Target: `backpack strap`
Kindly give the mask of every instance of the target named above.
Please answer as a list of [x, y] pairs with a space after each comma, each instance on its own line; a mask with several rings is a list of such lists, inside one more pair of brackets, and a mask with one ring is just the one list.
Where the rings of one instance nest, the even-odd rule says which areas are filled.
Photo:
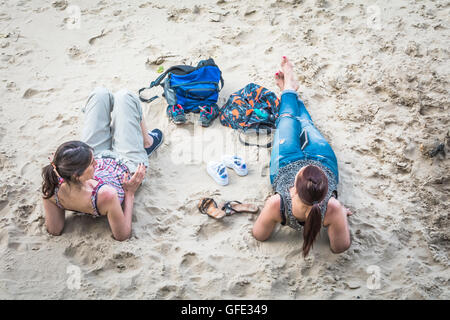
[[146, 87], [139, 89], [138, 93], [139, 95], [139, 99], [143, 102], [147, 102], [149, 103], [159, 97], [156, 95], [148, 99], [146, 99], [141, 96], [141, 92], [147, 89], [151, 89], [151, 88], [156, 86], [161, 85], [162, 80], [166, 77], [169, 72], [171, 72], [178, 75], [182, 75], [187, 74], [191, 72], [195, 69], [195, 67], [184, 65], [175, 65], [177, 66], [172, 66], [159, 76], [155, 80], [151, 82], [149, 87]]
[[149, 103], [158, 98], [158, 95], [156, 95], [148, 99], [146, 99], [141, 96], [141, 92], [147, 89], [149, 89], [152, 87], [150, 86], [148, 87], [146, 87], [139, 89], [138, 93], [139, 97], [139, 98], [142, 102], [146, 102]]
[[[258, 138], [259, 136], [260, 131], [265, 130], [268, 132], [266, 133], [271, 133], [273, 128], [275, 128], [275, 127], [272, 123], [266, 122], [259, 122], [261, 123], [256, 123], [252, 125], [251, 125], [243, 130], [239, 130], [239, 141], [245, 145], [246, 146], [255, 146], [259, 147], [268, 148], [272, 147], [272, 141], [269, 142], [265, 144], [250, 143], [242, 139], [242, 134], [244, 134], [250, 129], [255, 131]], [[263, 126], [263, 128], [260, 127]]]
[[221, 73], [220, 77], [221, 87], [217, 90], [219, 90], [219, 92], [223, 89], [224, 85], [224, 81]]
[[[155, 86], [162, 85], [161, 83], [168, 73], [172, 73], [178, 75], [184, 75], [189, 73], [202, 67], [209, 66], [214, 66], [218, 68], [213, 59], [212, 58], [200, 61], [196, 67], [191, 66], [187, 65], [180, 65], [172, 66], [159, 76], [155, 80], [151, 82], [149, 87], [145, 87], [138, 90], [139, 98], [142, 102], [147, 102], [149, 103], [159, 97], [156, 95], [148, 99], [146, 99], [141, 96], [141, 92], [147, 89], [150, 89]], [[220, 73], [220, 83], [222, 85], [218, 89], [219, 92], [224, 88], [224, 82], [221, 71]]]

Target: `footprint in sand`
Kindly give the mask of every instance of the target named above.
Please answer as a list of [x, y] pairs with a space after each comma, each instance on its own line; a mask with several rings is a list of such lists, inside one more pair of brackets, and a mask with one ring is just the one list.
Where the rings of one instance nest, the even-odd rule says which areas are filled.
[[65, 0], [60, 0], [56, 1], [52, 3], [52, 7], [53, 7], [61, 11], [66, 9], [68, 5], [68, 2]]
[[5, 248], [6, 246], [11, 249], [21, 251], [23, 238], [24, 237], [24, 233], [20, 230], [17, 228], [13, 226], [9, 226], [5, 228], [4, 228], [0, 234], [0, 244], [2, 244], [2, 248]]
[[165, 299], [163, 300], [172, 299], [180, 299], [182, 296], [184, 292], [184, 288], [183, 286], [171, 285], [163, 285], [165, 286], [159, 288], [156, 293], [156, 299]]
[[15, 82], [9, 81], [6, 86], [7, 90], [10, 91], [14, 91], [12, 90], [16, 89], [17, 86]]
[[32, 163], [29, 161], [28, 161], [21, 167], [20, 172], [21, 176], [27, 176], [31, 175], [32, 172], [35, 172], [32, 167]]
[[[0, 212], [9, 204], [9, 200], [5, 197], [2, 196], [2, 198], [0, 198]], [[1, 165], [0, 167], [1, 169]]]
[[46, 90], [38, 90], [30, 88], [26, 90], [21, 98], [28, 99], [40, 93], [46, 92], [48, 94], [46, 95], [47, 97], [50, 95], [55, 91], [55, 88], [51, 88]]
[[76, 60], [80, 59], [83, 52], [78, 46], [74, 45], [67, 49], [67, 53], [70, 58]]
[[[225, 232], [227, 232], [228, 227], [224, 220], [216, 220], [213, 218], [209, 217], [205, 215], [205, 219], [208, 218], [209, 219], [199, 226], [197, 232], [198, 240], [201, 241], [209, 240], [212, 236], [217, 235], [219, 235]], [[200, 212], [199, 215], [203, 215]]]
[[72, 127], [72, 126], [76, 124], [78, 119], [72, 118], [68, 119], [65, 119], [61, 121], [58, 127], [60, 128], [66, 126]]
[[196, 273], [200, 271], [199, 266], [201, 270], [201, 264], [195, 252], [188, 252], [183, 255], [180, 265], [180, 271], [189, 273], [193, 271], [193, 273]]
[[165, 210], [162, 209], [158, 207], [154, 206], [146, 206], [145, 210], [151, 214], [155, 216], [158, 215], [162, 215], [166, 213]]
[[163, 225], [153, 226], [149, 229], [152, 233], [158, 237], [165, 237], [172, 238], [173, 235], [172, 235], [170, 231], [170, 227], [166, 225], [162, 224]]
[[242, 280], [231, 280], [228, 285], [228, 290], [227, 290], [232, 296], [243, 297], [248, 296], [248, 291], [251, 286], [249, 285], [251, 284], [249, 280], [245, 279], [240, 279]]
[[126, 251], [122, 251], [114, 254], [111, 258], [107, 259], [103, 266], [102, 270], [105, 271], [111, 270], [115, 272], [123, 272], [127, 270], [134, 270], [138, 269], [141, 265], [140, 260], [132, 252]]
[[164, 224], [173, 225], [179, 223], [183, 223], [182, 218], [183, 220], [184, 214], [185, 213], [178, 212], [174, 210], [168, 214], [166, 214], [162, 220], [162, 221]]
[[[167, 242], [159, 242], [161, 243], [156, 243], [153, 247], [152, 245], [151, 251], [154, 252], [160, 253], [160, 254], [165, 256], [167, 253], [173, 251], [174, 249], [172, 248], [173, 246], [171, 243]], [[176, 248], [175, 248], [176, 251], [178, 249]]]
[[23, 95], [22, 98], [27, 99], [32, 97], [41, 92], [39, 90], [35, 90], [35, 89], [30, 88], [26, 90]]
[[30, 219], [34, 210], [36, 206], [36, 204], [31, 205], [25, 204], [20, 204], [14, 211], [14, 216], [12, 220], [18, 228], [25, 231], [29, 229], [30, 225]]
[[[96, 250], [99, 248], [92, 248], [91, 244], [85, 243], [87, 242], [83, 240], [77, 243], [71, 244], [64, 250], [64, 255], [70, 259], [74, 264], [79, 265], [91, 266], [95, 264], [100, 260], [103, 260], [105, 254], [104, 250]], [[103, 253], [100, 256], [99, 253]]]

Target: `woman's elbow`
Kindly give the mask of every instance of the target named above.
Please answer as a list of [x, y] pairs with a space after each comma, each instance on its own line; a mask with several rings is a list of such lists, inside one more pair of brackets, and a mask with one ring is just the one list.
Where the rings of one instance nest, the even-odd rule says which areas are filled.
[[131, 237], [131, 230], [127, 231], [124, 231], [126, 232], [120, 233], [115, 235], [113, 234], [114, 239], [121, 242], [127, 240]]
[[348, 240], [334, 247], [330, 246], [331, 251], [335, 254], [339, 254], [344, 252], [350, 248], [351, 244], [351, 240]]
[[262, 242], [268, 239], [268, 236], [266, 236], [262, 234], [259, 232], [255, 231], [255, 229], [253, 229], [252, 232], [253, 237], [257, 240]]
[[62, 234], [63, 230], [63, 228], [51, 228], [47, 227], [47, 232], [53, 236], [60, 236]]

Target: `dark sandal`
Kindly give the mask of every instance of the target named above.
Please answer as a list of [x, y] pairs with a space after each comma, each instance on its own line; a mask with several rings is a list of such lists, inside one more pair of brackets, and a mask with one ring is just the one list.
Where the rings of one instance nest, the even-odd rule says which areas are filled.
[[219, 209], [217, 204], [214, 199], [210, 198], [205, 198], [199, 201], [198, 207], [199, 211], [203, 214], [205, 214], [212, 217], [216, 219], [220, 219], [224, 217], [226, 214], [222, 209]]
[[222, 206], [222, 210], [224, 210], [227, 216], [231, 215], [235, 213], [256, 213], [260, 210], [259, 209], [258, 207], [252, 204], [243, 204], [239, 201], [234, 200], [236, 201], [231, 201], [225, 202]]

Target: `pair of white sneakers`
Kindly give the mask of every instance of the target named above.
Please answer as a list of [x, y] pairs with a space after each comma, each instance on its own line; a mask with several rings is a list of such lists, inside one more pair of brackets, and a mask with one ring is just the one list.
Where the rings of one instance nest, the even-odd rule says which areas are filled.
[[220, 185], [224, 186], [228, 184], [228, 173], [227, 168], [231, 168], [240, 176], [244, 176], [248, 174], [248, 169], [246, 164], [243, 158], [239, 156], [228, 155], [224, 155], [221, 162], [210, 161], [207, 165], [207, 171], [210, 176]]

